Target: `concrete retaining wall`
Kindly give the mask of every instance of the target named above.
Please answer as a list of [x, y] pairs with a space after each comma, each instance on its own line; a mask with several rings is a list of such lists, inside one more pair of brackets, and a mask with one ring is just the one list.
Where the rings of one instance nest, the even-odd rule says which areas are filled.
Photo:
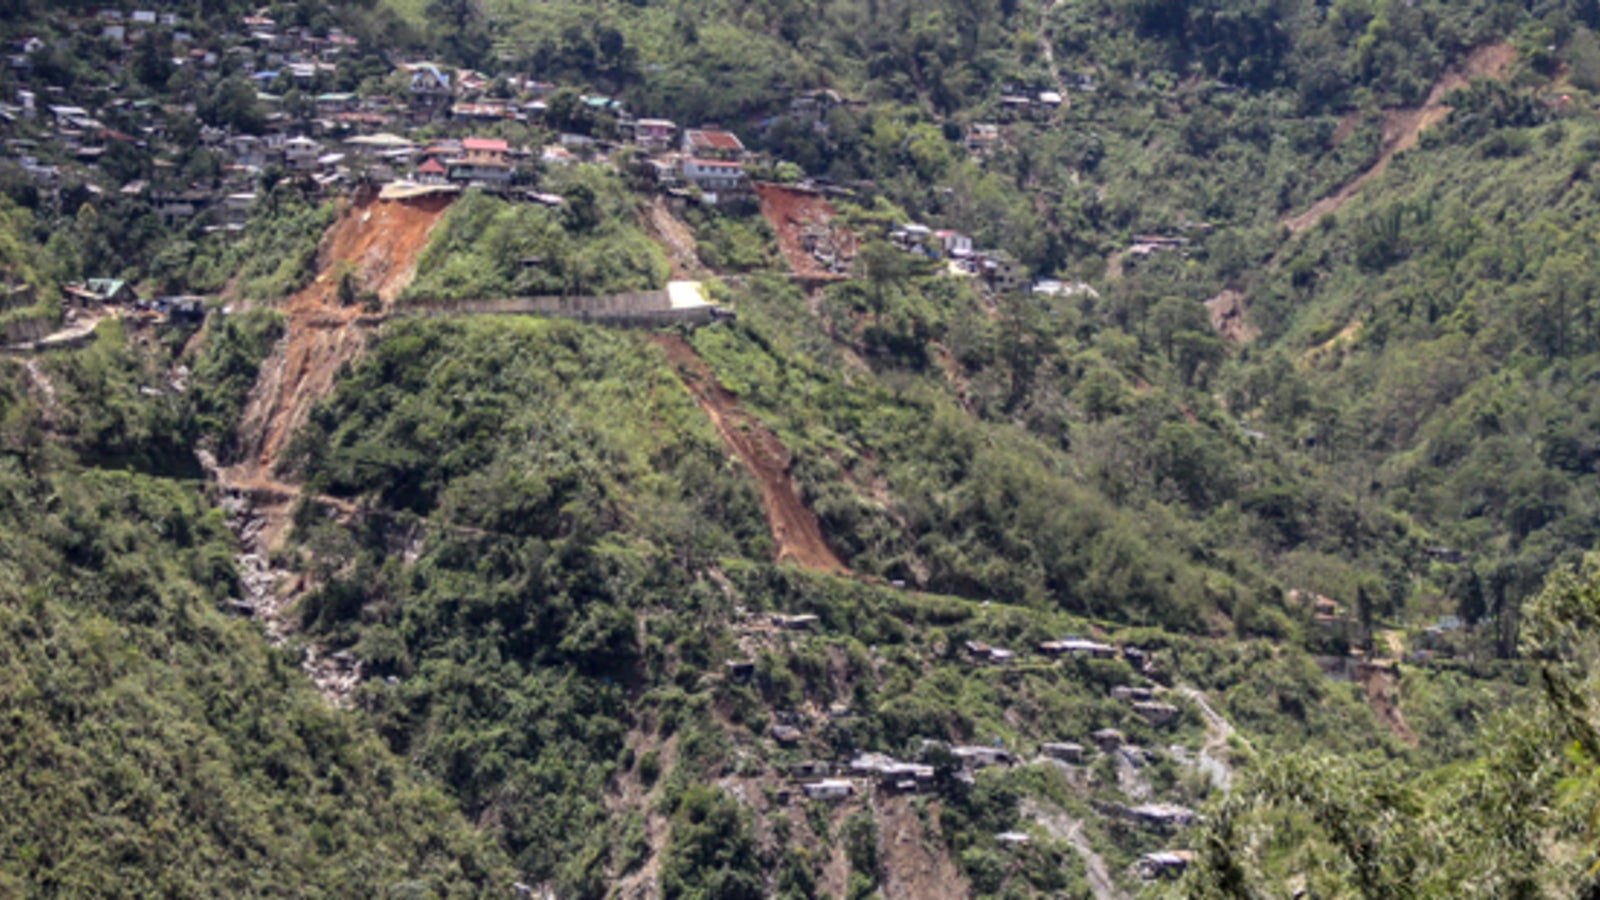
[[507, 298], [496, 300], [450, 302], [429, 302], [406, 304], [395, 309], [392, 315], [449, 316], [472, 315], [529, 315], [557, 317], [624, 327], [662, 327], [680, 324], [703, 325], [713, 321], [715, 305], [674, 307], [666, 290], [597, 296]]

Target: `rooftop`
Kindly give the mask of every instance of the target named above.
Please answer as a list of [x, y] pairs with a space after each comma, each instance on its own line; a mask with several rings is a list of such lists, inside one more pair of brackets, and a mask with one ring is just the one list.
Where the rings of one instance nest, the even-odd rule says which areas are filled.
[[744, 146], [738, 137], [730, 132], [718, 130], [691, 130], [686, 133], [687, 143], [692, 150], [743, 151]]

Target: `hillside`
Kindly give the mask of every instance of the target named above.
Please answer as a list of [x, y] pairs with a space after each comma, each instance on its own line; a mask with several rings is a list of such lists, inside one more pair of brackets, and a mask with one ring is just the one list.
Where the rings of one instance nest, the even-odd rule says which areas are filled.
[[1600, 722], [1592, 710], [1600, 501], [1592, 170], [1600, 139], [1600, 10], [1580, 3], [821, 0], [813, 3], [350, 0], [154, 12], [22, 2], [0, 26], [11, 53], [0, 81], [0, 327], [0, 696], [7, 697], [0, 893], [513, 895], [569, 898], [1319, 896], [1565, 896], [1593, 892]]

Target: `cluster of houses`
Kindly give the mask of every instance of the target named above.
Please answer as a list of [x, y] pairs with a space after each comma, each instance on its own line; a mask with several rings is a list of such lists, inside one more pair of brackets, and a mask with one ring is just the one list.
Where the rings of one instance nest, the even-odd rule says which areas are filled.
[[[1036, 645], [1036, 650], [1040, 655], [1051, 658], [1068, 657], [1098, 659], [1115, 659], [1121, 656], [1141, 671], [1148, 661], [1147, 654], [1138, 647], [1119, 648], [1109, 644], [1076, 636], [1067, 636], [1059, 639], [1042, 641]], [[1009, 664], [1020, 657], [1017, 651], [975, 640], [964, 642], [963, 648], [970, 659], [977, 662]]]
[[94, 313], [111, 312], [127, 316], [131, 322], [197, 322], [203, 319], [207, 312], [206, 298], [188, 295], [159, 297], [150, 299], [141, 298], [133, 286], [125, 280], [108, 278], [91, 278], [81, 282], [71, 282], [62, 287], [63, 296], [69, 305], [69, 315], [80, 311]]
[[[384, 95], [333, 91], [341, 58], [357, 56], [359, 41], [335, 28], [319, 33], [278, 23], [263, 9], [220, 31], [167, 10], [106, 8], [86, 15], [55, 17], [61, 31], [99, 38], [113, 76], [132, 61], [134, 47], [154, 28], [171, 41], [171, 66], [191, 71], [204, 84], [219, 88], [225, 78], [244, 77], [253, 87], [263, 120], [248, 133], [207, 125], [199, 128], [197, 141], [220, 161], [221, 176], [189, 181], [171, 160], [181, 154], [178, 135], [191, 133], [198, 109], [123, 97], [107, 87], [52, 85], [34, 62], [49, 46], [45, 37], [27, 35], [4, 46], [4, 61], [17, 87], [12, 96], [0, 98], [0, 126], [6, 153], [47, 196], [67, 185], [81, 185], [92, 195], [116, 194], [127, 200], [148, 203], [169, 227], [197, 223], [223, 233], [243, 231], [255, 207], [263, 173], [276, 171], [300, 176], [328, 194], [361, 183], [397, 183], [424, 192], [478, 187], [538, 203], [560, 200], [532, 189], [534, 164], [559, 165], [635, 146], [639, 169], [659, 188], [711, 203], [748, 190], [751, 155], [735, 133], [716, 127], [683, 128], [664, 118], [635, 118], [620, 99], [601, 96], [580, 96], [598, 135], [564, 133], [546, 147], [519, 147], [492, 135], [498, 122], [542, 123], [555, 85], [522, 76], [496, 78], [424, 61], [399, 64]], [[119, 143], [145, 158], [150, 176], [125, 183], [112, 182], [101, 160]], [[795, 112], [820, 126], [827, 110], [845, 101], [829, 90], [796, 95]]]
[[990, 290], [998, 294], [1012, 293], [1026, 287], [1027, 269], [1003, 251], [975, 249], [973, 238], [955, 230], [935, 230], [919, 223], [904, 223], [889, 233], [889, 242], [902, 251], [920, 258], [943, 263], [947, 274], [958, 277], [977, 278]]
[[[169, 227], [199, 223], [209, 230], [233, 234], [245, 229], [255, 209], [264, 172], [292, 173], [329, 194], [357, 184], [388, 184], [396, 197], [477, 188], [532, 202], [560, 204], [560, 198], [534, 190], [536, 167], [602, 158], [631, 147], [632, 175], [667, 195], [714, 205], [749, 193], [752, 169], [771, 161], [748, 150], [736, 132], [712, 125], [683, 127], [667, 118], [635, 116], [622, 99], [582, 94], [576, 98], [592, 127], [590, 134], [560, 132], [546, 147], [517, 146], [494, 135], [500, 122], [546, 124], [556, 85], [519, 75], [493, 78], [427, 61], [399, 63], [382, 94], [335, 91], [340, 60], [359, 56], [359, 41], [335, 28], [322, 32], [280, 24], [264, 8], [221, 31], [200, 28], [177, 13], [153, 9], [108, 9], [66, 21], [67, 31], [97, 35], [108, 45], [113, 68], [123, 67], [146, 31], [157, 28], [172, 40], [172, 64], [215, 86], [225, 77], [244, 76], [254, 87], [265, 116], [251, 134], [206, 125], [198, 140], [220, 160], [222, 177], [189, 182], [166, 157], [176, 155], [172, 136], [194, 119], [197, 110], [120, 97], [102, 87], [73, 99], [62, 86], [38, 83], [32, 59], [47, 46], [42, 37], [25, 37], [6, 46], [6, 60], [19, 86], [13, 103], [0, 101], [0, 124], [32, 123], [7, 140], [7, 151], [43, 189], [52, 190], [72, 179], [95, 193], [113, 192], [148, 203]], [[1027, 289], [1027, 269], [1003, 252], [976, 248], [970, 236], [911, 223], [896, 229], [890, 238], [902, 250], [944, 263], [949, 274], [980, 280], [994, 294]], [[1010, 86], [1001, 101], [1001, 122], [1048, 119], [1063, 102], [1059, 92]], [[826, 133], [831, 110], [853, 103], [831, 89], [796, 92], [787, 109], [790, 118]], [[153, 160], [154, 176], [119, 185], [107, 183], [99, 163], [113, 144], [125, 144]], [[984, 158], [1004, 141], [1001, 123], [973, 124], [965, 142], [973, 156]], [[854, 255], [833, 247], [827, 236], [810, 236], [832, 272]], [[1053, 281], [1032, 286], [1040, 294], [1072, 290]]]

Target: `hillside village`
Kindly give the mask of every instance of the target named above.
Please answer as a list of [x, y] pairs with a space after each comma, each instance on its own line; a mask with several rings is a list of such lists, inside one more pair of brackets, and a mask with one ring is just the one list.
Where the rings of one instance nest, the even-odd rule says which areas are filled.
[[[29, 35], [6, 46], [7, 80], [0, 115], [6, 161], [46, 206], [69, 211], [84, 203], [113, 204], [124, 219], [149, 213], [175, 234], [241, 235], [271, 188], [287, 179], [311, 197], [333, 197], [370, 185], [392, 200], [479, 189], [514, 201], [560, 206], [564, 198], [541, 188], [542, 171], [586, 161], [614, 167], [643, 191], [655, 191], [679, 206], [752, 203], [756, 181], [777, 182], [820, 196], [852, 192], [746, 147], [735, 129], [657, 117], [663, 110], [632, 110], [625, 99], [593, 94], [519, 73], [484, 74], [421, 60], [393, 62], [338, 28], [282, 27], [265, 9], [200, 34], [198, 24], [163, 10], [106, 8], [82, 18], [58, 17], [62, 35], [53, 44]], [[1094, 290], [1046, 278], [1033, 282], [1024, 267], [1002, 250], [979, 248], [968, 235], [907, 221], [886, 235], [895, 247], [1000, 294], [1026, 289], [1053, 295]], [[212, 107], [174, 106], [116, 90], [130, 74], [149, 68], [215, 97]], [[850, 272], [857, 240], [817, 231], [812, 223], [792, 223], [812, 262], [828, 272]], [[788, 118], [825, 135], [829, 110], [855, 104], [832, 89], [797, 90], [789, 101]], [[1000, 106], [1008, 121], [1047, 121], [1064, 102], [1058, 91], [1012, 92]], [[58, 84], [47, 56], [91, 47], [99, 60], [97, 79]], [[976, 162], [991, 157], [1005, 141], [1004, 124], [974, 124], [963, 143]], [[129, 301], [82, 282], [61, 287], [73, 302], [125, 305]], [[93, 284], [109, 284], [121, 273], [90, 273]], [[1165, 243], [1136, 243], [1133, 255]]]
[[[755, 4], [712, 24], [679, 3], [626, 4], [607, 33], [581, 3], [539, 2], [549, 19], [516, 34], [516, 4], [184, 5], [44, 7], [0, 48], [0, 221], [0, 410], [0, 628], [18, 765], [0, 827], [0, 884], [70, 890], [125, 867], [130, 893], [483, 894], [594, 900], [1129, 896], [1343, 895], [1393, 883], [1426, 897], [1472, 882], [1496, 897], [1594, 881], [1589, 710], [1562, 704], [1594, 679], [1572, 661], [1592, 622], [1562, 578], [1595, 535], [1600, 333], [1588, 283], [1597, 102], [1582, 88], [1586, 40], [1599, 90], [1600, 15], [1443, 27], [1426, 47], [1414, 18], [1466, 15], [1439, 1], [1284, 18], [1243, 63], [1234, 49], [1262, 10], [1224, 2], [1168, 23], [1155, 4]], [[705, 99], [732, 88], [727, 47], [791, 50], [797, 64], [722, 105]], [[416, 32], [389, 46], [374, 10], [415, 27], [458, 11], [482, 52]], [[607, 35], [650, 47], [612, 74], [591, 53]]]
[[[1064, 722], [1060, 739], [1029, 746], [1010, 746], [997, 737], [992, 743], [960, 744], [926, 737], [913, 742], [917, 751], [911, 759], [849, 749], [849, 723], [857, 714], [846, 701], [825, 708], [776, 709], [765, 737], [771, 748], [760, 754], [774, 770], [771, 776], [729, 780], [724, 786], [748, 797], [765, 785], [767, 799], [779, 809], [801, 801], [839, 807], [835, 819], [868, 803], [884, 804], [897, 797], [940, 794], [955, 785], [974, 788], [978, 771], [991, 767], [1047, 766], [1057, 769], [1089, 799], [1095, 814], [1146, 834], [1138, 843], [1169, 846], [1140, 854], [1125, 876], [1155, 881], [1182, 875], [1194, 854], [1181, 846], [1187, 829], [1199, 821], [1191, 806], [1211, 790], [1227, 791], [1231, 772], [1211, 741], [1226, 737], [1227, 724], [1209, 725], [1212, 713], [1200, 697], [1198, 714], [1160, 698], [1178, 695], [1161, 686], [1165, 655], [1069, 634], [1020, 652], [976, 640], [963, 641], [960, 651], [966, 665], [974, 667], [1023, 667], [1036, 671], [1075, 667], [1101, 660], [1139, 682], [1112, 685], [1105, 696], [1124, 711], [1120, 718], [1158, 746], [1140, 746], [1122, 728], [1107, 726], [1074, 734]], [[770, 677], [758, 660], [813, 638], [826, 638], [822, 620], [818, 615], [744, 612], [734, 628], [738, 647], [747, 657], [726, 661], [721, 677], [729, 686], [754, 685]], [[1032, 842], [1034, 833], [1060, 837], [1047, 815], [1024, 820], [992, 837], [1000, 847], [1021, 848]], [[1174, 785], [1169, 775], [1161, 779], [1169, 793], [1185, 802], [1159, 801], [1149, 767], [1158, 764], [1195, 772], [1190, 782]], [[1207, 749], [1191, 749], [1176, 741], [1180, 724], [1191, 726], [1197, 721], [1207, 721]], [[1103, 871], [1105, 863], [1085, 844], [1077, 847], [1090, 868]], [[781, 778], [788, 786], [770, 787]], [[1097, 897], [1115, 889], [1096, 890]]]

